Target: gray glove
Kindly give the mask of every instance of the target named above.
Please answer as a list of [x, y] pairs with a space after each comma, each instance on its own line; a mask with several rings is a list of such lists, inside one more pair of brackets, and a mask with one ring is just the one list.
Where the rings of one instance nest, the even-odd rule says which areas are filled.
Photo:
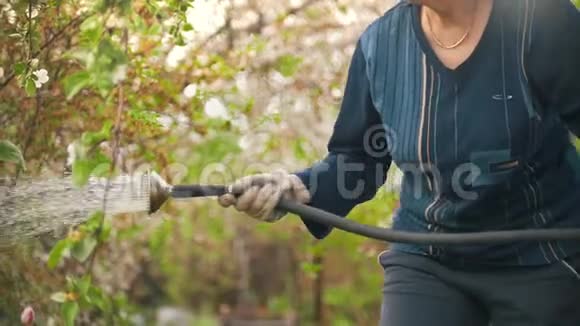
[[267, 222], [276, 222], [288, 213], [276, 209], [277, 203], [283, 198], [301, 203], [308, 203], [310, 200], [310, 194], [303, 183], [296, 175], [290, 174], [284, 171], [277, 171], [272, 173], [254, 175], [245, 177], [238, 180], [232, 185], [233, 189], [242, 191], [241, 195], [237, 197], [231, 194], [226, 194], [219, 197], [218, 201], [221, 206], [226, 207], [234, 206], [238, 211], [243, 212], [256, 219]]

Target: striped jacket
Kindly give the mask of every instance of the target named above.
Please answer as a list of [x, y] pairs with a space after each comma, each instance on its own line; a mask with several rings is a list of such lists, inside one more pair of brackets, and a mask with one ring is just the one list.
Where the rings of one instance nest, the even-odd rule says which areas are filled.
[[[517, 229], [580, 227], [580, 159], [572, 144], [570, 134], [580, 135], [580, 14], [568, 0], [495, 0], [492, 13], [479, 45], [464, 63], [452, 70], [442, 64], [427, 41], [420, 24], [420, 7], [406, 2], [401, 2], [369, 26], [359, 39], [352, 61], [341, 107], [328, 148], [328, 157], [298, 174], [313, 195], [310, 205], [344, 216], [355, 206], [372, 198], [385, 181], [386, 172], [394, 160], [404, 174], [401, 192], [401, 204], [393, 219], [393, 229], [418, 232], [469, 232]], [[513, 243], [504, 245], [444, 247], [394, 244], [393, 249], [430, 256], [443, 260], [511, 265], [539, 265], [554, 262], [580, 251], [580, 242], [563, 241], [542, 243]], [[317, 238], [324, 238], [330, 231], [328, 227], [304, 221], [310, 231]]]

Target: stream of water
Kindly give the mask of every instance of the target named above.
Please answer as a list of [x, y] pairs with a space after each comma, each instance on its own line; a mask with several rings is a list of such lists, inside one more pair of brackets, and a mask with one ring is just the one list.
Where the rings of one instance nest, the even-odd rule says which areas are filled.
[[[20, 180], [16, 186], [0, 186], [0, 246], [10, 245], [28, 239], [46, 234], [60, 236], [70, 228], [87, 220], [94, 211], [103, 209], [106, 184], [106, 179], [98, 178], [91, 178], [86, 186], [80, 188], [74, 186], [71, 177], [36, 180]], [[105, 211], [107, 215], [134, 212], [145, 212], [149, 210], [149, 185], [145, 178], [121, 176], [110, 181], [107, 197]]]

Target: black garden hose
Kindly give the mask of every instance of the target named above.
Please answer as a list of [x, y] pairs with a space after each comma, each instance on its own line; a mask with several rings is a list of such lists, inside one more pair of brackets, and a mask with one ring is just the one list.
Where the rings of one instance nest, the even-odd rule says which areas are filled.
[[[298, 215], [307, 220], [329, 226], [369, 238], [390, 242], [443, 246], [462, 245], [485, 245], [528, 241], [543, 242], [561, 240], [580, 240], [580, 229], [536, 229], [518, 230], [490, 231], [467, 233], [423, 233], [399, 231], [361, 224], [339, 216], [313, 207], [282, 199], [278, 204], [276, 208]], [[232, 187], [207, 185], [178, 185], [171, 188], [170, 196], [174, 198], [184, 198], [218, 196], [228, 193], [237, 193], [230, 188]]]

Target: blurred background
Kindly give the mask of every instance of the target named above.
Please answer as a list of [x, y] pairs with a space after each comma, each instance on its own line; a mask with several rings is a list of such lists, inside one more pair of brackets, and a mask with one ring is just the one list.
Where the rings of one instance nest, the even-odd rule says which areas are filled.
[[[70, 175], [80, 185], [92, 174], [125, 173], [151, 168], [172, 183], [229, 182], [246, 174], [283, 168], [295, 172], [323, 158], [342, 95], [348, 65], [357, 39], [366, 26], [392, 6], [392, 1], [358, 0], [160, 0], [70, 0], [20, 1], [0, 0], [0, 139], [16, 145], [25, 164], [0, 162], [0, 174], [5, 182]], [[275, 225], [257, 223], [247, 217], [219, 207], [213, 199], [170, 202], [156, 215], [124, 214], [104, 218], [97, 213], [86, 226], [0, 248], [0, 324], [19, 325], [23, 310], [32, 308], [37, 325], [372, 325], [378, 321], [383, 273], [376, 256], [388, 245], [335, 231], [325, 241], [314, 241], [297, 216], [289, 216]], [[387, 189], [382, 189], [376, 199], [357, 208], [349, 217], [363, 223], [386, 226], [398, 199]]]

